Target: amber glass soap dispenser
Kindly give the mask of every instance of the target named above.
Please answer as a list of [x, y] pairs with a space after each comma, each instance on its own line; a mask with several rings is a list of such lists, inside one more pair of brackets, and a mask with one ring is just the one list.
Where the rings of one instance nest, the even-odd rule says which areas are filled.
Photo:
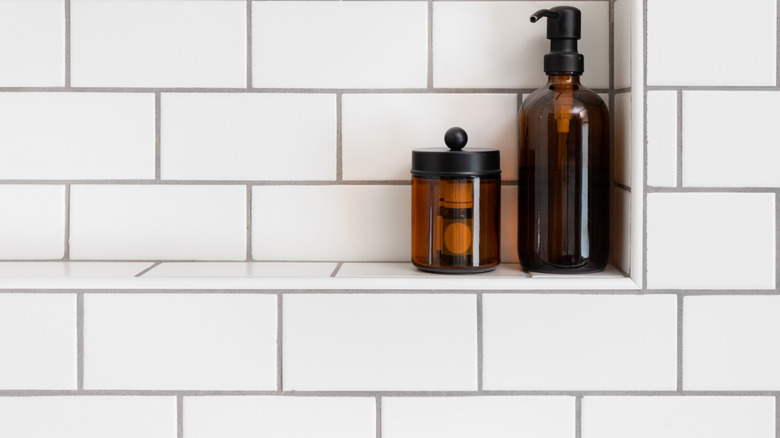
[[500, 249], [500, 157], [498, 149], [470, 148], [464, 150], [468, 137], [463, 129], [454, 126], [445, 133], [445, 142], [448, 148], [437, 147], [412, 150], [412, 262], [420, 270], [437, 273], [460, 274], [479, 273], [493, 270], [499, 265]]
[[538, 11], [530, 17], [532, 23], [547, 17], [547, 37], [551, 42], [551, 52], [544, 57], [544, 70], [548, 77], [548, 83], [524, 100], [519, 112], [519, 155], [518, 250], [520, 260], [524, 268], [531, 271], [557, 273], [578, 273], [604, 270], [609, 258], [610, 238], [610, 151], [609, 118], [607, 106], [598, 95], [581, 85], [580, 76], [584, 70], [584, 57], [577, 52], [577, 41], [581, 35], [581, 12], [576, 7], [561, 6]]

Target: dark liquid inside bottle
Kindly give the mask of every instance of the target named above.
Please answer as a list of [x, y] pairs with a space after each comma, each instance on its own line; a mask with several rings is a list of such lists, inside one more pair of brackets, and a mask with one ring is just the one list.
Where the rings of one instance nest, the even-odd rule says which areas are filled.
[[535, 92], [524, 102], [519, 115], [519, 155], [518, 252], [524, 269], [541, 272], [572, 273], [602, 270], [608, 262], [610, 245], [610, 160], [609, 115], [605, 104], [597, 95], [579, 84], [579, 77], [575, 75], [551, 75], [548, 86]]

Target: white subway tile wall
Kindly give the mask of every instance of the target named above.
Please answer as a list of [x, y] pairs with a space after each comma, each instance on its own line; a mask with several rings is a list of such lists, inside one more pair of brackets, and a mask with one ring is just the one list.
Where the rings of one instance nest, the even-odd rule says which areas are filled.
[[711, 396], [707, 397], [691, 396], [658, 396], [654, 397], [640, 396], [638, 397], [584, 397], [582, 407], [582, 438], [620, 438], [629, 436], [635, 438], [651, 438], [655, 437], [686, 438], [695, 436], [719, 438], [741, 437], [762, 438], [775, 438], [776, 397]]
[[221, 397], [185, 397], [184, 402], [185, 412], [183, 430], [186, 438], [220, 438], [228, 436], [267, 436], [291, 438], [308, 438], [318, 436], [330, 437], [361, 438], [374, 437], [376, 428], [376, 400], [372, 397], [290, 397], [268, 396], [255, 397], [239, 396]]
[[77, 354], [76, 343], [76, 294], [5, 294], [0, 296], [0, 350], [2, 354], [0, 362], [0, 389], [6, 390], [31, 389], [76, 389], [77, 384], [76, 379]]
[[253, 188], [252, 236], [253, 257], [258, 260], [352, 261], [408, 261], [410, 256], [411, 214], [411, 195], [408, 185], [329, 185], [325, 186], [281, 185], [277, 186], [257, 186]]
[[522, 436], [531, 436], [541, 438], [570, 438], [574, 436], [575, 426], [574, 421], [575, 401], [573, 397], [516, 397], [499, 396], [495, 397], [469, 397], [465, 398], [445, 397], [387, 397], [382, 400], [382, 438], [466, 438], [478, 436], [488, 436], [498, 438], [508, 438]]
[[[647, 92], [647, 182], [649, 186], [666, 187], [677, 187], [678, 151], [678, 92], [672, 90]], [[723, 173], [724, 169], [720, 169], [717, 173]], [[711, 147], [711, 144], [705, 144], [705, 147]]]
[[772, 193], [652, 193], [647, 196], [647, 281], [650, 289], [776, 289], [776, 284], [776, 215], [776, 195]]
[[240, 1], [174, 0], [150, 1], [126, 0], [70, 0], [70, 33], [72, 85], [83, 87], [245, 87], [247, 78], [246, 38], [246, 4]]
[[59, 259], [64, 257], [66, 225], [65, 215], [66, 207], [66, 191], [64, 186], [56, 185], [0, 185], [0, 203], [4, 212], [0, 215], [0, 259]]
[[683, 382], [684, 388], [690, 390], [780, 390], [780, 375], [777, 371], [780, 367], [780, 322], [777, 317], [780, 307], [780, 296], [710, 296], [692, 297], [685, 297], [685, 310], [683, 348], [684, 371]]
[[243, 260], [246, 255], [246, 214], [247, 190], [245, 186], [225, 185], [73, 185], [71, 190], [70, 233], [70, 250], [72, 259], [138, 259]]
[[174, 180], [335, 180], [337, 176], [336, 97], [332, 94], [312, 94], [164, 93], [162, 97], [161, 119], [165, 121], [161, 134], [161, 178]]
[[714, 2], [707, 0], [646, 0], [647, 10], [647, 85], [710, 86], [776, 86], [777, 1], [773, 0], [747, 0], [740, 2], [738, 10], [750, 11], [751, 20], [735, 20], [735, 7], [725, 2]]
[[84, 297], [83, 311], [84, 325], [87, 329], [84, 338], [84, 387], [88, 389], [166, 390], [267, 390], [276, 388], [277, 363], [276, 334], [277, 297], [273, 295], [174, 294], [91, 294]]
[[[684, 91], [682, 115], [683, 120], [682, 185], [690, 187], [780, 187], [780, 150], [777, 146], [780, 142], [780, 134], [773, 128], [780, 118], [780, 91]], [[713, 129], [712, 110], [719, 107], [727, 110], [725, 123], [718, 123], [718, 129]]]
[[433, 1], [433, 86], [445, 88], [537, 88], [546, 82], [543, 66], [543, 55], [549, 52], [550, 44], [546, 37], [546, 21], [541, 21], [535, 25], [528, 25], [529, 16], [539, 9], [567, 4], [581, 9], [583, 18], [582, 37], [578, 47], [585, 57], [585, 71], [582, 84], [595, 89], [609, 87], [609, 3], [602, 1], [567, 2], [482, 1]]
[[293, 294], [283, 297], [283, 351], [284, 357], [283, 388], [287, 390], [334, 391], [338, 390], [357, 391], [379, 390], [394, 391], [416, 391], [477, 390], [477, 300], [470, 294], [413, 295], [343, 294]]
[[60, 0], [44, 0], [30, 1], [0, 1], [0, 65], [0, 87], [28, 87], [65, 86], [65, 3]]
[[[526, 435], [545, 438], [777, 437], [780, 353], [777, 318], [778, 187], [777, 116], [777, 5], [775, 0], [749, 0], [739, 4], [690, 0], [500, 1], [0, 0], [0, 260], [0, 302], [0, 437], [104, 437], [197, 438], [235, 436], [394, 438]], [[602, 94], [613, 111], [614, 149], [613, 267], [594, 278], [646, 278], [633, 290], [586, 290], [579, 276], [565, 278], [519, 271], [516, 250], [516, 114], [521, 98], [544, 84], [545, 23], [528, 23], [532, 11], [561, 4], [575, 5], [583, 10], [584, 84]], [[159, 284], [173, 277], [319, 277], [412, 276], [410, 257], [410, 149], [441, 145], [445, 129], [457, 125], [468, 130], [471, 146], [497, 147], [502, 152], [502, 268], [481, 278], [516, 276], [518, 282], [555, 280], [567, 290], [333, 290], [10, 289], [3, 277], [76, 278], [145, 276]], [[637, 49], [647, 34], [647, 56]], [[647, 122], [647, 143], [637, 142]], [[646, 97], [646, 114], [636, 113]]]
[[171, 396], [44, 396], [42, 397], [0, 397], [0, 435], [7, 437], [44, 438], [55, 436], [89, 438], [103, 438], [107, 436], [122, 438], [146, 437], [151, 438], [175, 438], [177, 429], [177, 407], [176, 398]]
[[254, 1], [252, 5], [252, 28], [253, 86], [264, 88], [284, 87], [291, 88], [425, 88], [427, 83], [427, 66], [428, 34], [427, 3], [423, 1], [396, 2], [392, 1], [341, 2], [335, 1], [315, 2], [297, 1]]
[[676, 386], [676, 299], [672, 296], [596, 296], [520, 294], [506, 295], [486, 294], [483, 299], [484, 388], [494, 390], [505, 389], [528, 390], [624, 390], [629, 389], [674, 390]]
[[58, 180], [66, 179], [152, 179], [155, 174], [155, 112], [154, 96], [149, 93], [93, 93], [14, 92], [0, 94], [0, 173], [3, 180], [16, 179]]

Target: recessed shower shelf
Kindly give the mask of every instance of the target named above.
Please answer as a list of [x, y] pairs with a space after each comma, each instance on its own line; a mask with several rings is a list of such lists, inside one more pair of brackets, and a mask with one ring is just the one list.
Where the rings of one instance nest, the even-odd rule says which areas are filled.
[[418, 271], [409, 263], [383, 263], [371, 262], [349, 263], [323, 262], [43, 262], [0, 262], [0, 290], [86, 290], [90, 291], [131, 290], [204, 290], [218, 292], [223, 290], [250, 291], [380, 291], [384, 290], [451, 291], [594, 290], [637, 290], [641, 288], [631, 279], [612, 266], [599, 273], [576, 275], [529, 274], [523, 271], [518, 264], [502, 264], [494, 272], [472, 275], [450, 275], [430, 274]]

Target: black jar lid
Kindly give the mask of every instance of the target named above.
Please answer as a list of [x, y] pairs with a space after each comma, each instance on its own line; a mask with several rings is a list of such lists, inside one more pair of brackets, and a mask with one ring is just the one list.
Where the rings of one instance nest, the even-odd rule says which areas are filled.
[[471, 148], [463, 150], [469, 138], [464, 129], [457, 127], [453, 127], [446, 131], [444, 138], [447, 148], [441, 147], [436, 147], [416, 149], [412, 151], [412, 164], [411, 173], [415, 176], [433, 177], [444, 176], [494, 176], [500, 174], [500, 150], [487, 148]]

